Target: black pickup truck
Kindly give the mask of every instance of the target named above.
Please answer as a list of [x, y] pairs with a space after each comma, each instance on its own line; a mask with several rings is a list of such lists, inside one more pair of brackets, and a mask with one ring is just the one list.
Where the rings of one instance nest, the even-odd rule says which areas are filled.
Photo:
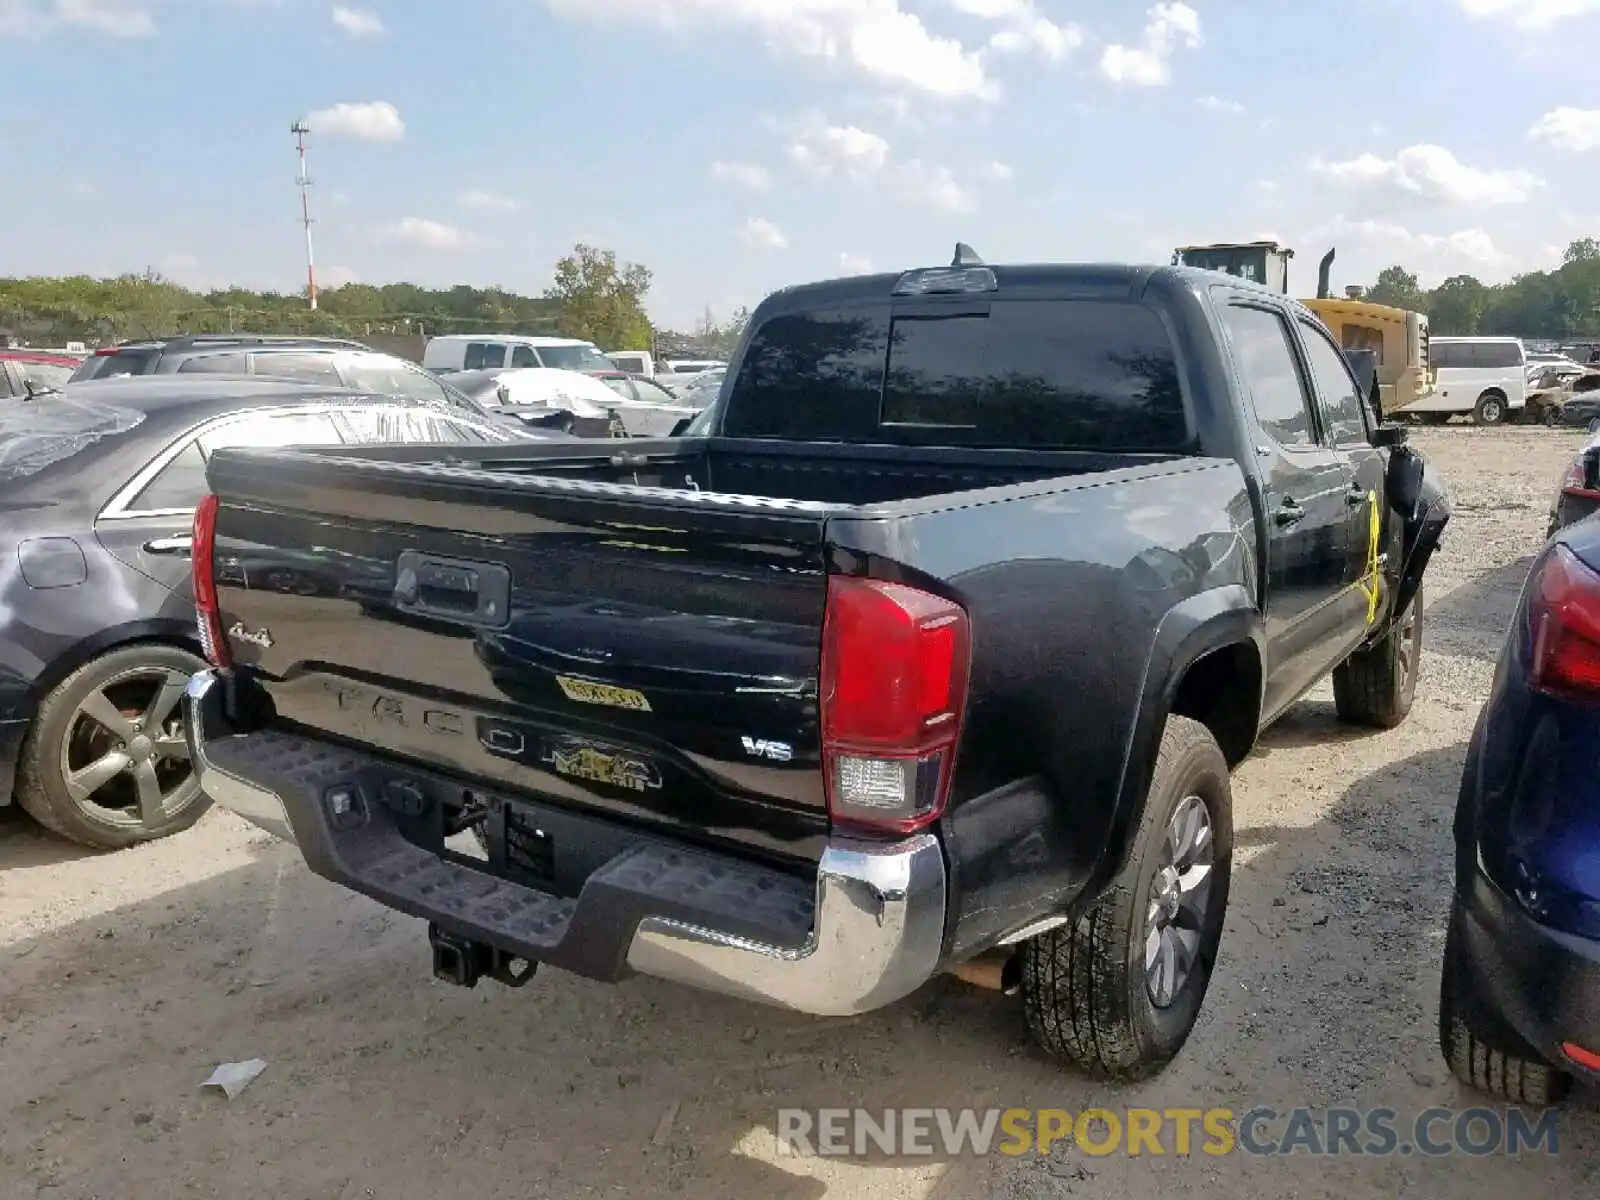
[[1303, 306], [1236, 278], [1168, 266], [987, 266], [961, 247], [954, 265], [786, 288], [758, 307], [718, 400], [685, 436], [604, 444], [219, 451], [194, 525], [195, 594], [212, 669], [193, 678], [184, 703], [192, 759], [214, 801], [297, 843], [312, 871], [428, 923], [435, 973], [456, 983], [524, 983], [540, 962], [606, 981], [643, 973], [823, 1016], [888, 1006], [942, 971], [1021, 993], [1031, 1028], [1048, 1051], [1105, 1077], [1153, 1074], [1182, 1047], [1200, 1009], [1223, 929], [1233, 841], [1229, 775], [1267, 724], [1332, 671], [1339, 714], [1354, 723], [1392, 727], [1412, 706], [1420, 647], [1423, 571], [1450, 513], [1446, 492], [1397, 428], [1377, 424], [1337, 344]]

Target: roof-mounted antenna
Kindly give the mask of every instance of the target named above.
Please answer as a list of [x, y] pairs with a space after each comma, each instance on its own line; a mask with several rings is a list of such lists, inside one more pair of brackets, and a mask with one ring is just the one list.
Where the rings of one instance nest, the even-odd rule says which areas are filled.
[[968, 244], [957, 242], [951, 265], [956, 268], [986, 266], [984, 261]]

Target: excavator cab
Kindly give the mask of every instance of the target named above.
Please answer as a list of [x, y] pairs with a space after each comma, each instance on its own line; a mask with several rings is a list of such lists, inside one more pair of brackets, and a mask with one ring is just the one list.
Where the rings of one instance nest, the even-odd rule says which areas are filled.
[[[1181, 247], [1174, 252], [1172, 264], [1225, 273], [1261, 284], [1281, 294], [1288, 294], [1288, 264], [1295, 251], [1270, 240], [1249, 243], [1221, 244]], [[1334, 254], [1330, 249], [1319, 266], [1318, 298], [1329, 297], [1329, 275]]]

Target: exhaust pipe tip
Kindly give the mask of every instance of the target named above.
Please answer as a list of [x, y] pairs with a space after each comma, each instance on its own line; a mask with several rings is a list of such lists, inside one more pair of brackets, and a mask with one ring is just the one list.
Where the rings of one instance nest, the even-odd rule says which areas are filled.
[[1020, 957], [1014, 947], [1008, 946], [995, 949], [956, 965], [950, 972], [956, 977], [973, 986], [1007, 995], [1013, 995], [1019, 990], [1021, 966]]
[[1319, 267], [1317, 298], [1322, 299], [1331, 298], [1330, 284], [1331, 266], [1335, 257], [1336, 250], [1331, 248], [1321, 260]]

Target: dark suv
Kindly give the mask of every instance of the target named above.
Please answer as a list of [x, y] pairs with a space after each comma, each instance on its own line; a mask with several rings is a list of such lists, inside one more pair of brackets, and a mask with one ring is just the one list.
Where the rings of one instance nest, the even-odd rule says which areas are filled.
[[174, 374], [224, 376], [261, 376], [347, 389], [372, 394], [399, 396], [422, 403], [441, 404], [483, 419], [490, 415], [466, 395], [407, 360], [372, 349], [356, 341], [335, 338], [239, 335], [196, 335], [107, 347], [92, 354], [71, 377], [74, 382], [131, 375]]
[[253, 349], [364, 350], [369, 348], [353, 340], [319, 337], [217, 334], [213, 335], [191, 335], [123, 343], [93, 351], [78, 367], [71, 377], [71, 382], [135, 375], [178, 372], [189, 357], [229, 352], [245, 353]]

